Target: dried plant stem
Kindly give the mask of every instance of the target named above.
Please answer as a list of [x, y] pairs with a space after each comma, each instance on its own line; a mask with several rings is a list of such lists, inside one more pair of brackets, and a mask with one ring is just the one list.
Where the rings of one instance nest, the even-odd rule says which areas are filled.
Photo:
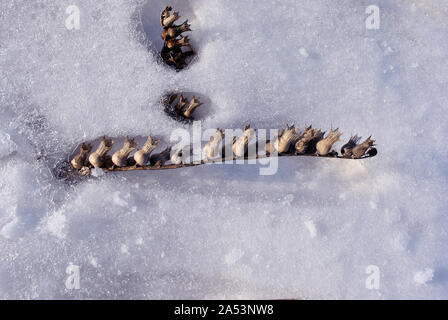
[[[248, 156], [239, 158], [235, 157], [231, 158], [221, 158], [213, 160], [207, 161], [198, 161], [190, 163], [182, 164], [170, 164], [162, 166], [154, 166], [150, 165], [142, 166], [130, 166], [107, 168], [101, 168], [103, 171], [108, 172], [134, 171], [151, 170], [166, 170], [193, 167], [207, 164], [220, 163], [228, 161], [241, 160], [252, 160], [270, 158], [265, 155], [257, 155], [255, 156]], [[365, 159], [370, 158], [375, 156], [375, 154], [371, 155], [366, 155], [362, 157], [357, 159], [344, 157], [339, 155], [330, 155], [320, 156], [313, 154], [278, 154], [278, 157], [306, 157], [329, 158], [337, 159], [356, 160]], [[80, 175], [82, 175], [79, 171], [75, 171]]]

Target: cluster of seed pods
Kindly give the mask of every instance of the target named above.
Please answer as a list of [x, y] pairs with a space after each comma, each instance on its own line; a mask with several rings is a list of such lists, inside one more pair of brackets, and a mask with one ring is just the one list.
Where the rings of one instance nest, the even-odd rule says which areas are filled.
[[180, 18], [178, 11], [171, 14], [172, 6], [168, 6], [162, 11], [161, 15], [160, 22], [163, 29], [161, 34], [164, 44], [161, 53], [161, 57], [166, 64], [174, 67], [178, 70], [180, 70], [187, 66], [187, 59], [195, 54], [189, 42], [188, 36], [182, 36], [183, 33], [191, 30], [187, 20], [180, 25], [173, 24]]
[[[114, 140], [103, 137], [97, 149], [92, 154], [92, 143], [82, 143], [77, 154], [70, 161], [71, 167], [80, 175], [88, 175], [93, 167], [111, 171], [124, 171], [137, 169], [170, 168], [203, 164], [208, 162], [223, 161], [227, 159], [273, 157], [273, 156], [300, 155], [356, 159], [371, 157], [377, 155], [377, 150], [373, 147], [375, 141], [370, 137], [360, 143], [361, 138], [356, 135], [350, 137], [349, 141], [342, 146], [340, 154], [331, 148], [339, 140], [342, 134], [338, 129], [331, 128], [327, 134], [321, 130], [307, 127], [302, 131], [298, 131], [295, 126], [287, 124], [285, 129], [280, 130], [273, 140], [255, 141], [255, 154], [248, 154], [254, 151], [248, 147], [251, 142], [256, 136], [256, 130], [251, 129], [249, 125], [244, 126], [242, 134], [238, 137], [232, 135], [229, 141], [232, 143], [222, 146], [226, 134], [225, 130], [216, 129], [215, 133], [202, 149], [202, 160], [195, 162], [184, 163], [186, 153], [191, 151], [190, 145], [175, 151], [169, 146], [160, 152], [154, 153], [160, 141], [149, 136], [141, 148], [137, 150], [138, 144], [134, 139], [126, 138], [121, 148], [110, 156], [109, 154], [114, 144]], [[187, 20], [180, 25], [174, 25], [180, 17], [178, 12], [171, 13], [173, 7], [167, 6], [161, 13], [160, 22], [163, 28], [161, 36], [164, 42], [161, 57], [165, 63], [179, 70], [183, 69], [187, 64], [187, 58], [195, 55], [187, 37], [182, 34], [191, 30]], [[166, 113], [174, 119], [181, 122], [188, 123], [194, 120], [193, 113], [202, 104], [199, 99], [194, 96], [190, 99], [179, 93], [171, 93], [162, 98]], [[260, 156], [259, 151], [264, 151]]]
[[[112, 171], [124, 167], [130, 170], [145, 167], [152, 167], [163, 168], [169, 161], [171, 166], [183, 166], [183, 154], [190, 147], [172, 151], [168, 145], [163, 151], [153, 154], [160, 141], [149, 136], [141, 148], [137, 150], [138, 143], [127, 137], [120, 149], [115, 152], [110, 156], [108, 154], [114, 144], [113, 140], [103, 136], [97, 149], [91, 153], [92, 145], [88, 143], [82, 143], [78, 152], [71, 161], [71, 166], [81, 174], [90, 172], [90, 168], [95, 167]], [[358, 159], [375, 156], [377, 152], [373, 146], [375, 141], [370, 137], [360, 143], [360, 139], [357, 135], [350, 137], [349, 141], [342, 146], [340, 154], [332, 148], [342, 135], [337, 129], [331, 129], [327, 134], [319, 129], [315, 129], [310, 126], [306, 128], [301, 132], [297, 131], [294, 125], [286, 125], [285, 129], [280, 130], [274, 140], [256, 141], [256, 147], [264, 144], [264, 156], [304, 155], [330, 157]], [[231, 136], [231, 145], [223, 145], [226, 132], [220, 129], [216, 129], [215, 133], [202, 149], [202, 159], [199, 164], [231, 158], [236, 159], [250, 157], [249, 150], [249, 145], [256, 137], [256, 130], [252, 129], [247, 124], [239, 137]], [[257, 150], [255, 157], [260, 157]]]
[[166, 113], [172, 118], [180, 122], [186, 123], [190, 123], [194, 120], [193, 113], [198, 107], [202, 105], [199, 98], [197, 98], [194, 96], [190, 99], [184, 97], [184, 94], [172, 93], [165, 96], [162, 101]]
[[[358, 159], [368, 156], [372, 156], [376, 155], [377, 150], [373, 147], [375, 141], [369, 137], [361, 143], [359, 143], [361, 138], [356, 135], [351, 137], [347, 143], [342, 146], [340, 155], [332, 148], [335, 143], [340, 140], [342, 133], [337, 129], [331, 128], [327, 134], [321, 130], [312, 128], [312, 126], [306, 127], [303, 131], [298, 132], [295, 126], [287, 124], [285, 129], [280, 130], [278, 135], [273, 144], [274, 149], [281, 154], [295, 154], [299, 155], [303, 154], [321, 156], [331, 156], [347, 158]], [[273, 148], [267, 144], [266, 143], [267, 153]]]

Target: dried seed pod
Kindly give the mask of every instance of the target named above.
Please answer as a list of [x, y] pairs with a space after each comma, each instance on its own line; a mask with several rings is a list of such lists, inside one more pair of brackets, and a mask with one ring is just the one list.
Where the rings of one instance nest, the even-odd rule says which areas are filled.
[[107, 140], [105, 136], [103, 136], [99, 145], [95, 152], [93, 152], [89, 157], [89, 163], [95, 167], [102, 167], [105, 163], [107, 159], [107, 154], [113, 146], [114, 142], [112, 139], [108, 139]]
[[248, 149], [248, 145], [250, 141], [255, 135], [255, 134], [254, 130], [250, 128], [250, 125], [245, 125], [243, 130], [243, 134], [237, 139], [234, 142], [232, 148], [233, 154], [237, 157], [244, 157], [247, 153]]
[[[164, 42], [163, 48], [161, 52], [161, 57], [165, 63], [176, 68], [176, 70], [180, 70], [187, 66], [187, 58], [195, 54], [190, 45], [188, 37], [181, 36], [183, 33], [191, 30], [187, 20], [180, 25], [174, 25], [174, 22], [180, 18], [179, 14], [175, 11], [171, 16], [172, 7], [168, 6], [162, 11], [160, 21], [163, 28], [161, 35]], [[182, 48], [187, 48], [187, 50], [182, 50]]]
[[309, 142], [306, 151], [307, 154], [312, 154], [316, 153], [317, 150], [316, 149], [317, 143], [324, 138], [325, 132], [320, 130], [321, 129], [314, 129], [313, 132], [313, 136], [311, 140]]
[[160, 20], [162, 27], [168, 27], [172, 26], [172, 24], [180, 18], [179, 14], [178, 12], [174, 12], [171, 16], [170, 11], [172, 10], [172, 6], [168, 6], [162, 11]]
[[173, 49], [182, 47], [186, 46], [190, 46], [189, 40], [188, 36], [184, 36], [186, 37], [182, 37], [179, 39], [174, 38], [167, 40], [165, 44], [168, 49]]
[[203, 159], [205, 160], [216, 159], [216, 158], [221, 156], [220, 153], [221, 149], [222, 141], [225, 135], [225, 131], [218, 128], [217, 128], [215, 133], [211, 138], [209, 142], [204, 146], [203, 151]]
[[191, 157], [192, 146], [190, 145], [186, 145], [181, 148], [173, 152], [171, 152], [171, 157], [170, 159], [172, 164], [179, 165], [184, 163], [184, 160], [189, 161], [189, 156]]
[[231, 143], [224, 144], [221, 149], [221, 157], [224, 159], [229, 159], [233, 158], [233, 150], [232, 152], [233, 146], [237, 140], [237, 138], [236, 136], [232, 136], [232, 140]]
[[280, 153], [286, 153], [290, 152], [291, 148], [291, 146], [294, 146], [297, 141], [300, 137], [296, 132], [295, 126], [294, 125], [290, 126], [286, 123], [286, 130], [284, 130], [280, 131], [278, 136], [276, 140], [274, 141], [273, 145], [276, 150]]
[[199, 98], [196, 99], [193, 95], [193, 97], [190, 101], [189, 105], [187, 106], [183, 112], [183, 114], [185, 117], [190, 119], [192, 117], [192, 113], [196, 110], [195, 109], [201, 105], [203, 104], [201, 103]]
[[318, 142], [317, 141], [316, 148], [317, 154], [323, 156], [327, 155], [330, 152], [331, 148], [335, 142], [337, 142], [342, 134], [342, 133], [338, 132], [338, 128], [334, 130], [331, 127], [331, 129], [327, 136]]
[[178, 121], [186, 123], [190, 123], [194, 120], [193, 113], [198, 107], [202, 105], [199, 98], [193, 97], [188, 103], [183, 94], [173, 93], [175, 94], [169, 94], [164, 97], [163, 102], [166, 113], [172, 118]]
[[138, 144], [133, 138], [131, 141], [127, 135], [123, 145], [121, 149], [115, 152], [112, 157], [112, 162], [117, 166], [127, 166], [128, 164], [127, 160], [131, 152], [135, 150]]
[[83, 167], [83, 168], [79, 170], [79, 175], [83, 176], [87, 176], [91, 174], [91, 169], [88, 167]]
[[161, 35], [162, 39], [165, 41], [175, 38], [179, 36], [183, 33], [189, 31], [191, 31], [190, 26], [192, 25], [188, 24], [188, 20], [185, 21], [185, 22], [178, 26], [171, 26], [163, 29]]
[[[373, 145], [374, 147], [374, 144], [375, 140], [372, 140], [370, 135], [365, 141], [360, 144], [356, 145], [351, 151], [351, 157], [355, 159], [358, 159], [364, 156]], [[376, 155], [376, 150], [375, 148], [371, 148], [375, 150], [372, 151], [373, 155]]]
[[178, 165], [182, 164], [182, 158], [183, 150], [181, 149], [182, 150], [178, 150], [172, 153], [170, 159], [172, 164]]
[[157, 146], [160, 140], [153, 140], [151, 136], [148, 136], [148, 137], [145, 143], [142, 148], [137, 151], [134, 155], [134, 159], [137, 165], [144, 166], [147, 162], [149, 158], [150, 154]]
[[177, 165], [186, 163], [190, 163], [193, 155], [192, 153], [193, 147], [191, 144], [186, 144], [188, 145], [185, 145], [181, 148], [173, 152], [171, 152], [171, 163]]
[[180, 114], [181, 114], [183, 109], [187, 104], [187, 103], [184, 98], [182, 94], [181, 94], [177, 103], [175, 107], [175, 111]]
[[78, 153], [70, 162], [73, 168], [78, 170], [84, 167], [88, 154], [91, 152], [92, 146], [91, 144], [82, 143], [82, 144]]
[[171, 157], [170, 158], [171, 147], [167, 147], [165, 150], [160, 153], [155, 154], [151, 155], [150, 160], [151, 165], [154, 166], [160, 167], [164, 165], [165, 163], [165, 162], [169, 161]]
[[315, 147], [318, 141], [322, 139], [325, 133], [320, 130], [316, 129], [313, 129], [311, 125], [305, 129], [304, 133], [301, 134], [298, 140], [295, 144], [295, 149], [297, 153], [301, 154], [310, 153], [314, 153], [315, 151]]
[[356, 135], [352, 136], [351, 136], [348, 142], [341, 147], [341, 153], [343, 156], [350, 155], [351, 155], [351, 150], [358, 144], [361, 137], [359, 137]]
[[265, 146], [265, 151], [266, 155], [269, 155], [274, 152], [274, 147], [273, 142], [272, 144], [270, 140], [267, 140]]
[[164, 61], [167, 65], [174, 66], [177, 70], [181, 70], [182, 69], [188, 65], [186, 61], [190, 57], [194, 55], [194, 51], [181, 51], [180, 49], [175, 52], [170, 52], [168, 48], [164, 47], [162, 51], [161, 55]]

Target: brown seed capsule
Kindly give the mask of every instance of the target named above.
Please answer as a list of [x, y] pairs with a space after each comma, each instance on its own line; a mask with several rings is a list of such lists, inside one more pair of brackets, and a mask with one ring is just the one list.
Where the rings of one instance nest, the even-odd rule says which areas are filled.
[[187, 106], [183, 112], [183, 115], [187, 118], [191, 118], [193, 113], [197, 107], [198, 107], [203, 104], [201, 103], [199, 97], [197, 100], [193, 95], [193, 97], [190, 101], [189, 105]]
[[317, 141], [316, 148], [317, 154], [323, 156], [327, 155], [330, 152], [331, 148], [335, 142], [337, 142], [342, 134], [342, 133], [338, 132], [338, 129], [332, 130], [334, 129], [331, 129], [327, 136], [323, 139], [318, 142]]
[[271, 153], [274, 153], [275, 149], [272, 142], [270, 140], [266, 140], [265, 145], [265, 153], [268, 157]]
[[148, 137], [145, 143], [142, 148], [137, 151], [134, 155], [134, 159], [137, 165], [144, 166], [147, 162], [149, 158], [150, 154], [157, 146], [159, 142], [159, 140], [153, 140], [151, 136], [148, 136]]
[[178, 165], [182, 164], [182, 158], [183, 150], [181, 149], [176, 151], [171, 154], [170, 160], [172, 164]]
[[[193, 56], [194, 52], [190, 45], [190, 42], [188, 37], [182, 35], [184, 32], [191, 31], [190, 26], [187, 19], [180, 25], [173, 24], [180, 18], [179, 14], [175, 11], [171, 16], [172, 7], [168, 6], [161, 12], [160, 22], [163, 28], [161, 35], [164, 43], [161, 53], [162, 60], [168, 65], [176, 67], [176, 70], [180, 70], [187, 66], [187, 58]], [[183, 48], [189, 48], [189, 50], [183, 50]]]
[[190, 46], [188, 36], [184, 37], [182, 37], [179, 39], [173, 38], [169, 40], [167, 40], [165, 44], [168, 49], [180, 48], [181, 47], [186, 46]]
[[166, 41], [170, 39], [175, 38], [179, 36], [184, 32], [191, 31], [190, 26], [187, 19], [184, 23], [178, 26], [172, 26], [167, 28], [163, 28], [161, 36], [164, 41]]
[[82, 143], [82, 144], [78, 153], [71, 161], [71, 164], [73, 168], [78, 170], [84, 167], [86, 159], [92, 148], [91, 144]]
[[114, 142], [112, 139], [106, 139], [104, 135], [101, 140], [100, 144], [96, 150], [96, 151], [92, 153], [89, 157], [89, 162], [95, 167], [102, 167], [105, 163], [106, 158], [107, 154], [113, 146]]
[[168, 6], [162, 11], [160, 20], [162, 27], [168, 27], [172, 26], [172, 24], [180, 18], [179, 14], [178, 12], [174, 12], [173, 15], [170, 15], [172, 8], [171, 6]]
[[112, 162], [117, 166], [126, 166], [127, 164], [127, 160], [129, 156], [130, 153], [135, 150], [138, 144], [133, 138], [131, 141], [127, 135], [123, 145], [121, 149], [115, 152], [112, 157]]
[[170, 158], [171, 147], [167, 147], [165, 150], [160, 153], [155, 154], [151, 155], [150, 160], [151, 165], [154, 166], [160, 167], [164, 165], [165, 163], [165, 162], [169, 161], [171, 157]]
[[351, 152], [352, 150], [358, 143], [361, 138], [356, 135], [352, 136], [351, 136], [348, 142], [341, 147], [341, 152], [342, 156], [351, 156]]
[[244, 157], [247, 153], [248, 149], [248, 145], [250, 141], [255, 135], [255, 131], [252, 129], [250, 129], [250, 125], [245, 125], [243, 130], [243, 134], [237, 139], [234, 142], [232, 148], [233, 154], [237, 157]]
[[365, 155], [369, 148], [370, 148], [375, 145], [374, 144], [375, 140], [372, 140], [370, 135], [365, 141], [360, 144], [356, 145], [351, 151], [351, 157], [355, 159], [358, 159]]
[[215, 159], [215, 158], [220, 156], [221, 147], [222, 141], [225, 135], [225, 130], [221, 130], [218, 128], [215, 133], [211, 138], [209, 142], [204, 146], [203, 151], [203, 159], [206, 161], [210, 159]]
[[[232, 148], [233, 150], [233, 144], [237, 141], [237, 137], [236, 136], [232, 136], [232, 140], [231, 143], [224, 144], [222, 147], [221, 151], [221, 155], [223, 159], [232, 159], [233, 157], [233, 153]], [[227, 139], [226, 140], [227, 142]]]
[[186, 145], [181, 148], [173, 152], [171, 152], [171, 156], [170, 160], [172, 164], [179, 165], [185, 163], [184, 161], [188, 162], [189, 161], [190, 161], [192, 146], [190, 145]]
[[175, 109], [177, 113], [181, 113], [183, 108], [187, 105], [187, 103], [184, 98], [182, 94], [181, 94], [177, 103], [175, 107]]
[[325, 133], [318, 129], [314, 129], [310, 126], [306, 128], [304, 132], [299, 138], [295, 145], [296, 152], [300, 154], [309, 153], [313, 153], [316, 151], [314, 151], [316, 143], [322, 139]]
[[281, 131], [278, 136], [273, 145], [276, 150], [280, 153], [286, 153], [290, 152], [291, 148], [291, 146], [294, 146], [297, 141], [300, 137], [296, 132], [296, 129], [294, 125], [290, 126], [286, 123], [286, 129]]

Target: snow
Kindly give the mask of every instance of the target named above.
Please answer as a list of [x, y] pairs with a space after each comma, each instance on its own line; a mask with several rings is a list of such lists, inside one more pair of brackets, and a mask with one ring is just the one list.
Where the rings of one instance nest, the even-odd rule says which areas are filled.
[[433, 270], [430, 268], [425, 268], [424, 270], [416, 272], [414, 276], [414, 281], [418, 284], [425, 284], [433, 279], [434, 274], [434, 270]]
[[[448, 298], [448, 216], [448, 174], [447, 123], [448, 45], [448, 5], [445, 0], [375, 1], [382, 13], [380, 30], [365, 30], [367, 1], [294, 0], [262, 1], [179, 0], [170, 2], [192, 25], [191, 40], [199, 55], [187, 70], [177, 73], [158, 62], [156, 50], [160, 48], [159, 14], [167, 2], [159, 0], [107, 0], [77, 0], [80, 11], [80, 30], [65, 29], [66, 8], [74, 2], [43, 0], [2, 0], [0, 4], [0, 271], [0, 298], [50, 299], [57, 298], [338, 298], [343, 299]], [[202, 107], [202, 130], [218, 128], [237, 129], [247, 122], [254, 128], [276, 129], [293, 122], [302, 127], [309, 123], [327, 130], [333, 125], [339, 127], [345, 140], [355, 133], [376, 138], [379, 152], [375, 158], [359, 161], [307, 158], [279, 159], [277, 174], [260, 176], [259, 165], [211, 165], [172, 171], [131, 172], [101, 175], [70, 184], [55, 178], [51, 172], [58, 161], [66, 159], [78, 143], [107, 135], [111, 137], [157, 135], [164, 149], [173, 130], [182, 126], [166, 116], [160, 104], [161, 95], [173, 89], [194, 93], [210, 102]], [[65, 287], [69, 263], [80, 267], [80, 288], [71, 290]], [[377, 266], [380, 273], [379, 290], [366, 288], [366, 266]]]

